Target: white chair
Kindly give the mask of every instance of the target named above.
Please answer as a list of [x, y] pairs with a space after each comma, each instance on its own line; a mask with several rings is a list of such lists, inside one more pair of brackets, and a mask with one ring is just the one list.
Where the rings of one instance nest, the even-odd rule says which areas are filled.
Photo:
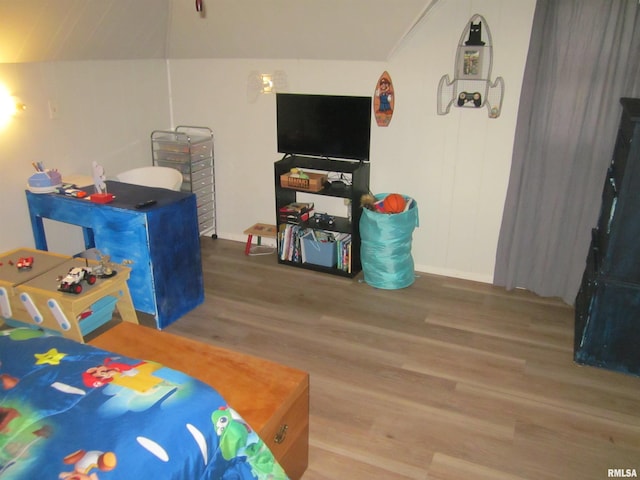
[[166, 188], [175, 191], [179, 191], [181, 187], [183, 179], [181, 172], [175, 169], [169, 167], [155, 166], [145, 166], [122, 172], [116, 175], [116, 180], [126, 183], [152, 187]]

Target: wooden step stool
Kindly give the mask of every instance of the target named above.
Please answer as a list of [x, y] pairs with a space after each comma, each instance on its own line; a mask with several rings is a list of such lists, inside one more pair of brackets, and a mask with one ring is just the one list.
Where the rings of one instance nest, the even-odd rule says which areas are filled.
[[275, 225], [266, 224], [262, 223], [257, 223], [252, 226], [246, 229], [243, 233], [248, 236], [246, 245], [245, 250], [245, 255], [249, 255], [251, 249], [252, 239], [254, 235], [257, 236], [257, 244], [261, 245], [261, 237], [272, 238], [276, 238], [277, 234], [276, 227]]

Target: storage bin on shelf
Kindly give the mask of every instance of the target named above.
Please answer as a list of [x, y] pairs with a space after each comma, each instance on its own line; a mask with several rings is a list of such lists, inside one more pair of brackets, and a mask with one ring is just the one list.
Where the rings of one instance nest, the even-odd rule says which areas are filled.
[[303, 262], [331, 268], [335, 267], [337, 263], [337, 251], [335, 241], [318, 241], [315, 237], [312, 231], [310, 231], [301, 237], [302, 256]]
[[[390, 214], [364, 209], [360, 221], [361, 249], [361, 262], [365, 282], [374, 287], [382, 289], [398, 289], [407, 287], [413, 284], [415, 278], [413, 257], [411, 253], [413, 230], [419, 225], [418, 206], [414, 199], [403, 195], [408, 207], [404, 212]], [[388, 194], [374, 195], [377, 201], [385, 198]]]

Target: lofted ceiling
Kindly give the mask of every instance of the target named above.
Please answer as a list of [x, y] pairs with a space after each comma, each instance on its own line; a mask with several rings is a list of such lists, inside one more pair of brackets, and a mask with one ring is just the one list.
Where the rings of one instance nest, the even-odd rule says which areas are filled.
[[88, 60], [187, 58], [237, 58], [351, 60], [386, 61], [407, 34], [438, 0], [283, 0], [203, 0], [203, 13], [197, 13], [194, 0], [0, 0], [0, 63], [11, 63]]

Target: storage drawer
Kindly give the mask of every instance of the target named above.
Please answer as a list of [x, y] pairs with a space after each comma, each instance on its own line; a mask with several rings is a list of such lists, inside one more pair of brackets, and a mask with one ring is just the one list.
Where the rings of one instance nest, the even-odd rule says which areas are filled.
[[199, 172], [202, 170], [206, 169], [208, 175], [213, 174], [211, 169], [213, 162], [213, 158], [209, 156], [208, 157], [204, 157], [194, 162], [192, 158], [191, 169], [191, 173]]
[[201, 180], [205, 179], [209, 181], [207, 184], [211, 183], [213, 179], [212, 172], [210, 169], [202, 169], [198, 171], [196, 171], [191, 173], [192, 181], [194, 184]]
[[213, 146], [211, 141], [206, 141], [199, 143], [192, 143], [191, 148], [191, 152], [192, 156], [203, 156], [201, 155], [211, 156]]
[[198, 208], [205, 208], [212, 211], [214, 210], [213, 199], [213, 195], [211, 191], [207, 193], [203, 193], [196, 196], [196, 201]]
[[274, 415], [265, 428], [260, 432], [264, 441], [292, 479], [297, 479], [301, 477], [307, 466], [308, 462], [309, 405], [309, 389], [308, 385], [295, 397], [288, 400]]
[[212, 201], [210, 201], [197, 206], [197, 210], [199, 218], [205, 215], [209, 217], [213, 214], [214, 210]]
[[185, 177], [183, 187], [185, 188], [189, 187], [190, 191], [197, 191], [203, 188], [208, 186], [213, 185], [213, 177], [209, 176], [209, 177], [196, 178], [194, 177], [190, 183], [188, 178]]
[[199, 219], [199, 232], [203, 232], [214, 227], [214, 218], [211, 218], [211, 217], [206, 220]]
[[208, 184], [210, 185], [205, 185], [193, 191], [197, 198], [198, 203], [200, 203], [209, 200], [213, 200], [213, 193], [214, 191], [213, 184]]
[[187, 174], [183, 174], [183, 190], [194, 192], [213, 184], [213, 178], [204, 176], [205, 177], [194, 177]]
[[208, 225], [213, 222], [214, 218], [213, 212], [207, 212], [209, 213], [204, 213], [199, 215], [198, 218], [199, 230], [202, 230], [201, 226], [204, 226], [208, 228]]
[[208, 159], [212, 160], [212, 152], [213, 151], [209, 150], [205, 152], [192, 152], [190, 158], [192, 163], [195, 163]]
[[[155, 152], [186, 153], [195, 153], [202, 154], [212, 151], [212, 142], [209, 138], [203, 137], [192, 137], [190, 143], [180, 134], [176, 134], [172, 132], [166, 132], [167, 134], [163, 137], [154, 137], [152, 133], [152, 141]], [[157, 134], [161, 132], [153, 132]]]
[[181, 168], [180, 165], [184, 164], [188, 165], [191, 161], [190, 157], [188, 153], [183, 153], [167, 151], [160, 150], [154, 152], [154, 158], [157, 164], [164, 166], [168, 166], [174, 168]]
[[163, 158], [157, 158], [156, 162], [158, 165], [176, 169], [183, 173], [184, 176], [194, 172], [206, 171], [208, 175], [212, 174], [211, 168], [213, 160], [211, 157], [199, 161], [194, 163], [190, 162], [189, 158], [187, 155], [186, 158], [181, 160], [174, 160]]
[[188, 145], [176, 144], [156, 144], [154, 150], [154, 155], [156, 159], [179, 161], [198, 161], [202, 159], [212, 157], [212, 145], [210, 144], [192, 145], [190, 150]]

